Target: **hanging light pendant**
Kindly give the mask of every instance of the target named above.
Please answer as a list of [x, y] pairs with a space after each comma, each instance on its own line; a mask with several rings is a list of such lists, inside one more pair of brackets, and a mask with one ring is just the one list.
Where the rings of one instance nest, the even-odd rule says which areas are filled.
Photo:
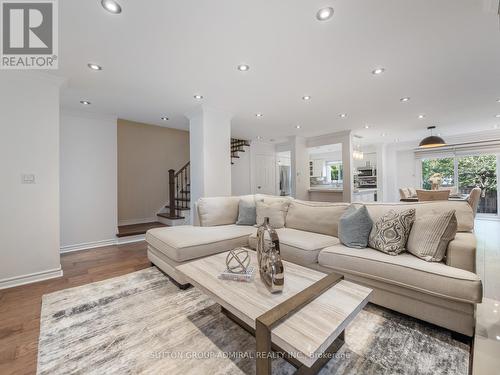
[[424, 148], [430, 148], [444, 146], [446, 145], [446, 142], [441, 137], [433, 135], [432, 132], [436, 127], [437, 126], [430, 126], [426, 128], [431, 131], [431, 135], [425, 138], [420, 142], [419, 147]]

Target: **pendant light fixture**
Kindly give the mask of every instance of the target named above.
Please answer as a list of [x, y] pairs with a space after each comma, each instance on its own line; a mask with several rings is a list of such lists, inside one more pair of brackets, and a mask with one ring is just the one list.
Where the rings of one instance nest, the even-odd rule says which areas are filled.
[[426, 128], [430, 131], [431, 135], [425, 138], [420, 142], [419, 147], [424, 148], [430, 148], [444, 146], [446, 145], [446, 143], [441, 137], [433, 135], [433, 129], [437, 128], [435, 126], [430, 126]]

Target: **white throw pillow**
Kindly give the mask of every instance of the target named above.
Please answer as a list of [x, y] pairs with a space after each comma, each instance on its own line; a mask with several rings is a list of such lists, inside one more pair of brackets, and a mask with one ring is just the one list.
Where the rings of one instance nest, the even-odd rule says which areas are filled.
[[418, 257], [427, 261], [437, 262], [441, 262], [445, 257], [449, 242], [454, 239], [457, 231], [457, 221], [454, 209], [444, 213], [432, 215], [425, 215], [416, 219], [412, 227], [407, 244], [407, 248], [409, 252]]
[[238, 215], [238, 207], [240, 199], [239, 197], [206, 197], [199, 199], [197, 204], [199, 217], [201, 226], [213, 226], [233, 224], [237, 221]]
[[287, 212], [289, 204], [287, 200], [281, 199], [267, 199], [263, 200], [256, 201], [256, 215], [257, 213], [256, 225], [259, 226], [263, 224], [265, 217], [269, 217], [269, 221], [270, 225], [276, 229], [284, 227], [285, 223], [285, 219]]

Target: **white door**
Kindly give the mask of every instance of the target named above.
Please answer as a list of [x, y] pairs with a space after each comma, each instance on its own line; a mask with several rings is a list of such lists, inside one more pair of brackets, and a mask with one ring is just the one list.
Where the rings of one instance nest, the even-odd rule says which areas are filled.
[[271, 155], [255, 155], [255, 163], [254, 167], [255, 169], [254, 192], [263, 194], [276, 195], [276, 168], [275, 157]]

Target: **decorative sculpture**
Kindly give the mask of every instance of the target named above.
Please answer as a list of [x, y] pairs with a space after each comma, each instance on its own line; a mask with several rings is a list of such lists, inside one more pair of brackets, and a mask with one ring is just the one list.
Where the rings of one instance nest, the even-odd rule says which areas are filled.
[[226, 257], [226, 262], [227, 270], [232, 273], [238, 273], [243, 274], [247, 272], [248, 267], [250, 263], [250, 259], [249, 254], [247, 249], [241, 248], [237, 248], [230, 250]]
[[[271, 293], [277, 293], [283, 291], [284, 281], [284, 268], [280, 254], [279, 239], [276, 231], [269, 223], [269, 218], [266, 217], [263, 224], [258, 228], [257, 235], [257, 253], [258, 265], [261, 279]], [[267, 233], [269, 239], [265, 238]]]
[[431, 190], [439, 190], [439, 188], [442, 182], [443, 178], [442, 174], [440, 173], [434, 173], [431, 177], [430, 175], [429, 181], [431, 184]]

